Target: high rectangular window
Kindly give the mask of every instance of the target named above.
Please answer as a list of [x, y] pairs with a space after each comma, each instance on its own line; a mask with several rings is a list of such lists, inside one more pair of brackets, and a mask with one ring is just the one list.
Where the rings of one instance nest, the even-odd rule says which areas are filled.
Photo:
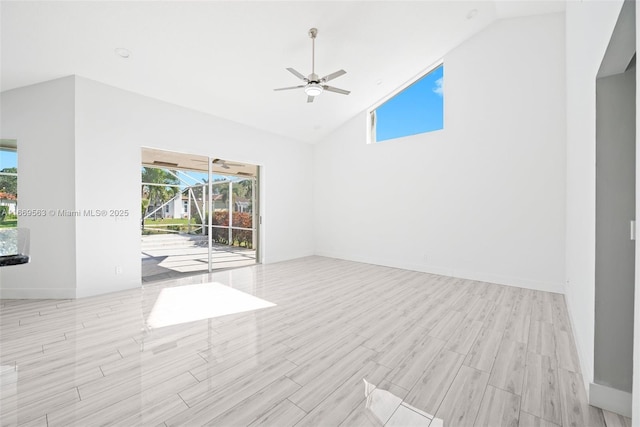
[[444, 68], [441, 64], [390, 98], [370, 112], [371, 142], [378, 142], [443, 129], [443, 86]]

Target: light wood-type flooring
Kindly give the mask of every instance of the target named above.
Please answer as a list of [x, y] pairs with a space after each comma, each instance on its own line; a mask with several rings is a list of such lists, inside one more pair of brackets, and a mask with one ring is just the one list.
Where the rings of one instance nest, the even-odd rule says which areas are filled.
[[[375, 417], [365, 406], [363, 378], [413, 407], [444, 420], [444, 426], [629, 426], [631, 421], [589, 406], [563, 295], [319, 257], [269, 264], [145, 285], [140, 289], [76, 300], [0, 300], [0, 424], [36, 426], [150, 425], [280, 426], [347, 426], [395, 424]], [[229, 313], [263, 300], [275, 306], [199, 320], [209, 306]], [[232, 288], [222, 303], [213, 289], [229, 289], [212, 282]]]

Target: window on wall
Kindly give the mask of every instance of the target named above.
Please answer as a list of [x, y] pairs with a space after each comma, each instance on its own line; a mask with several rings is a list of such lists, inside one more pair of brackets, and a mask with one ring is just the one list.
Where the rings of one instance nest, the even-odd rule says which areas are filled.
[[444, 68], [442, 64], [433, 69], [374, 109], [370, 111], [370, 143], [379, 142], [412, 135], [443, 129], [443, 86]]
[[0, 229], [17, 227], [17, 212], [18, 202], [17, 183], [18, 179], [17, 160], [17, 144], [15, 140], [3, 140], [0, 140]]

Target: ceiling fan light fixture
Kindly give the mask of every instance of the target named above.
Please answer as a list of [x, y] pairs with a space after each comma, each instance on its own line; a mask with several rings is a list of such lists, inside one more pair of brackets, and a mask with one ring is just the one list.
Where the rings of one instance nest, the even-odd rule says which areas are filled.
[[315, 83], [311, 83], [307, 85], [306, 85], [304, 89], [305, 93], [309, 96], [310, 96], [314, 97], [319, 95], [324, 91], [323, 87], [319, 84]]

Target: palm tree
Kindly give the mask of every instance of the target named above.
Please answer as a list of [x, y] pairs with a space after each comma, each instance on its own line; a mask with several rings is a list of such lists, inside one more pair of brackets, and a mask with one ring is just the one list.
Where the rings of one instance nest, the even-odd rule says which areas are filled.
[[[179, 187], [176, 187], [180, 182], [178, 178], [168, 170], [156, 168], [145, 167], [142, 169], [143, 197], [149, 200], [149, 207], [155, 208], [174, 197], [179, 191]], [[163, 184], [167, 186], [159, 185], [146, 185], [149, 184]]]

